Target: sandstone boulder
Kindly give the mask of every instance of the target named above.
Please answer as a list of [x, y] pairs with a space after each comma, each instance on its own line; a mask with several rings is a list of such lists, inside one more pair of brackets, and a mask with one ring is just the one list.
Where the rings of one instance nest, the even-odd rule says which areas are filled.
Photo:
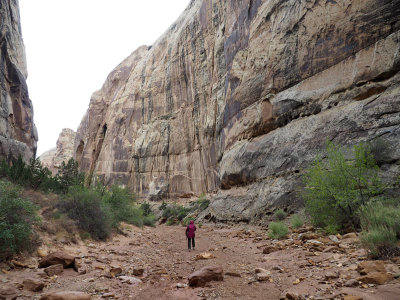
[[211, 281], [222, 281], [223, 279], [223, 271], [222, 267], [218, 266], [207, 266], [191, 274], [188, 279], [189, 283], [189, 286], [194, 287], [200, 287]]
[[3, 284], [4, 285], [0, 286], [0, 299], [5, 300], [12, 300], [17, 299], [17, 297], [20, 292], [16, 288], [11, 286], [7, 286]]
[[88, 294], [83, 292], [69, 291], [62, 291], [64, 292], [59, 292], [51, 293], [44, 295], [39, 299], [41, 300], [90, 300], [91, 298], [92, 297]]
[[195, 259], [198, 260], [205, 260], [214, 258], [214, 255], [212, 253], [204, 252], [205, 253], [200, 253], [196, 255]]
[[58, 275], [62, 273], [64, 268], [63, 265], [64, 264], [54, 264], [56, 265], [52, 265], [44, 269], [44, 271], [47, 275], [51, 277], [51, 276]]
[[61, 251], [59, 251], [50, 254], [42, 258], [39, 263], [39, 268], [44, 268], [53, 265], [61, 264], [65, 268], [69, 267], [73, 267], [74, 261], [75, 261], [75, 257]]
[[385, 266], [385, 262], [377, 260], [375, 261], [363, 261], [357, 265], [357, 270], [361, 275], [365, 275], [370, 273], [373, 272], [386, 272]]
[[24, 289], [34, 292], [37, 292], [42, 291], [45, 286], [45, 284], [41, 281], [34, 279], [26, 279], [24, 280], [23, 281], [23, 285]]
[[126, 283], [134, 285], [142, 283], [143, 282], [139, 279], [135, 277], [131, 276], [121, 276], [117, 278], [123, 283]]
[[358, 280], [364, 283], [369, 284], [375, 284], [380, 285], [384, 284], [389, 281], [393, 279], [393, 276], [385, 272], [371, 272], [366, 275], [359, 277]]

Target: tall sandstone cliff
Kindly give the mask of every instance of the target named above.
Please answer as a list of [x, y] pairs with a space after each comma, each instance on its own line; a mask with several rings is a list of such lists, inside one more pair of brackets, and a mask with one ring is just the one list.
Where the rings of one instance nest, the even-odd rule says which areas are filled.
[[26, 84], [27, 72], [25, 53], [21, 32], [19, 9], [18, 0], [0, 0], [0, 103], [0, 156], [9, 160], [14, 159], [21, 155], [24, 160], [27, 160], [36, 154], [36, 143], [38, 139], [35, 125], [33, 121], [33, 106], [28, 94], [28, 89]]
[[[400, 0], [306, 0], [194, 0], [175, 23], [150, 47], [142, 46], [111, 72], [102, 88], [92, 96], [89, 108], [78, 129], [75, 145], [75, 156], [84, 171], [104, 176], [107, 180], [131, 186], [139, 194], [150, 199], [174, 198], [189, 193], [197, 195], [205, 191], [214, 195], [206, 217], [221, 220], [254, 221], [276, 206], [294, 209], [301, 204], [296, 195], [304, 170], [324, 147], [327, 138], [339, 144], [349, 145], [382, 137], [398, 144], [400, 135]], [[400, 147], [394, 147], [390, 160], [383, 167], [388, 177], [399, 172]]]

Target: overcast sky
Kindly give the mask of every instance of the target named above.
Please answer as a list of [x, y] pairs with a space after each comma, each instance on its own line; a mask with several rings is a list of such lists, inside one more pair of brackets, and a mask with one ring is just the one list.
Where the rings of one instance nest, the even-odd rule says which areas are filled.
[[108, 74], [125, 58], [141, 45], [151, 45], [179, 16], [189, 4], [190, 0], [68, 0], [19, 0], [20, 7], [22, 31], [26, 50], [28, 69], [28, 84], [29, 92], [34, 108], [34, 119], [39, 133], [38, 155], [54, 147], [59, 134], [63, 128], [70, 128], [76, 131], [79, 124], [88, 107], [91, 94], [101, 88]]

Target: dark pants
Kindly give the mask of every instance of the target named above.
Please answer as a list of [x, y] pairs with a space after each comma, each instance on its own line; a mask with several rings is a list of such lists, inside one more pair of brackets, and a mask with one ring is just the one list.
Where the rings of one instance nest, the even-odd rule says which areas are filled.
[[187, 239], [188, 241], [188, 249], [191, 249], [191, 243], [194, 250], [195, 246], [195, 238], [189, 238]]

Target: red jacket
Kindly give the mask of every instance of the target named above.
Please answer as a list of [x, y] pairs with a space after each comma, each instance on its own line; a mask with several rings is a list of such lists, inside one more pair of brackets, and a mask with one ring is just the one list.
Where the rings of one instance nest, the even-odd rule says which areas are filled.
[[195, 236], [196, 226], [194, 225], [194, 221], [190, 221], [190, 224], [187, 226], [186, 231], [186, 236], [189, 238], [194, 238]]

